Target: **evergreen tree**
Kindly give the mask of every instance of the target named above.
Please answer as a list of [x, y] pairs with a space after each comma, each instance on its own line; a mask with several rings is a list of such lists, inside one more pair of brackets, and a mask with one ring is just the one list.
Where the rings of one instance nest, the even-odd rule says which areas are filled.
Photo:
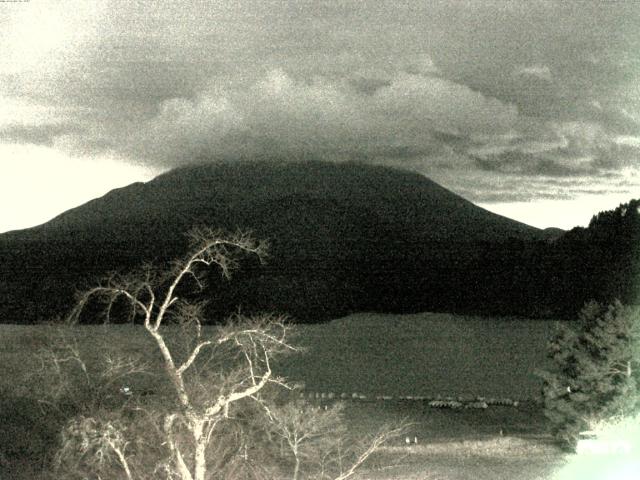
[[619, 301], [609, 306], [604, 306], [594, 302], [587, 303], [581, 312], [576, 326], [561, 325], [548, 346], [548, 355], [553, 362], [552, 369], [539, 374], [543, 379], [543, 393], [545, 414], [551, 422], [553, 435], [568, 447], [574, 447], [579, 432], [585, 430], [598, 421], [618, 416], [625, 416], [634, 412], [638, 405], [638, 387], [640, 379], [638, 372], [640, 333], [638, 309], [623, 306]]

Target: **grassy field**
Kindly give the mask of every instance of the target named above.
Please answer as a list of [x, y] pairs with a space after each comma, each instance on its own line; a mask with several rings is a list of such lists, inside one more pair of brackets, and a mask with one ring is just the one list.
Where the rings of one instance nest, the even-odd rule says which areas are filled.
[[534, 480], [552, 479], [553, 473], [565, 464], [567, 456], [554, 445], [547, 433], [547, 424], [539, 406], [532, 402], [525, 402], [517, 407], [491, 407], [484, 410], [455, 410], [430, 408], [424, 401], [384, 401], [380, 402], [352, 402], [347, 409], [347, 419], [352, 431], [359, 435], [375, 430], [382, 425], [402, 418], [411, 424], [406, 435], [410, 440], [417, 439], [417, 444], [411, 443], [407, 445], [404, 437], [380, 450], [357, 478], [375, 480]]
[[373, 461], [377, 462], [381, 466], [364, 470], [355, 477], [363, 480], [431, 480], [537, 480], [550, 479], [565, 463], [564, 456], [553, 447], [537, 441], [511, 437], [503, 437], [477, 440], [439, 441], [407, 447], [384, 447]]
[[[378, 395], [392, 396], [393, 400], [348, 402], [347, 420], [353, 432], [363, 434], [376, 430], [382, 423], [408, 420], [412, 424], [410, 433], [419, 443], [406, 446], [403, 440], [380, 451], [360, 475], [360, 479], [545, 479], [564, 462], [564, 455], [549, 443], [540, 406], [533, 401], [538, 395], [540, 383], [533, 371], [546, 365], [545, 344], [554, 327], [554, 323], [527, 320], [480, 318], [428, 313], [404, 316], [360, 314], [336, 320], [328, 324], [296, 327], [294, 343], [305, 348], [304, 352], [279, 361], [275, 367], [280, 375], [305, 383], [307, 392], [360, 393], [371, 399]], [[13, 400], [29, 388], [29, 375], [40, 366], [33, 353], [46, 344], [56, 329], [50, 326], [1, 325], [0, 330], [0, 359], [3, 365], [0, 378], [0, 392], [11, 392]], [[30, 451], [39, 448], [30, 437], [38, 428], [36, 417], [22, 418], [23, 408], [7, 399], [0, 414], [4, 429], [0, 452], [4, 446], [15, 459], [13, 465], [28, 466]], [[80, 350], [90, 357], [103, 345], [114, 345], [123, 352], [137, 353], [152, 345], [141, 328], [128, 325], [81, 326]], [[433, 396], [502, 396], [522, 400], [518, 407], [491, 407], [484, 410], [454, 410], [430, 408], [425, 401], [399, 400], [403, 396]], [[39, 442], [52, 441], [56, 432], [45, 432]]]
[[[413, 315], [358, 314], [335, 320], [327, 324], [297, 326], [293, 342], [305, 349], [304, 353], [286, 358], [278, 363], [279, 373], [292, 380], [304, 382], [309, 391], [359, 393], [371, 396], [380, 395], [401, 396], [474, 395], [532, 399], [539, 395], [540, 381], [533, 372], [548, 365], [545, 356], [546, 342], [555, 327], [554, 322], [519, 319], [486, 318], [426, 313]], [[0, 325], [0, 354], [3, 364], [0, 386], [13, 384], [27, 372], [39, 366], [31, 353], [40, 346], [45, 345], [54, 330], [47, 326]], [[137, 352], [152, 344], [142, 328], [128, 325], [81, 326], [84, 339], [82, 346], [89, 353], [101, 344], [116, 345], [126, 352]]]
[[298, 343], [308, 349], [304, 356], [288, 358], [281, 366], [287, 376], [305, 381], [308, 389], [315, 391], [356, 392], [368, 395], [417, 396], [479, 395], [530, 399], [538, 396], [541, 384], [534, 371], [547, 365], [545, 354], [546, 343], [555, 328], [555, 323], [535, 320], [470, 317], [444, 314], [425, 313], [412, 315], [359, 314], [336, 320], [328, 324], [302, 327]]

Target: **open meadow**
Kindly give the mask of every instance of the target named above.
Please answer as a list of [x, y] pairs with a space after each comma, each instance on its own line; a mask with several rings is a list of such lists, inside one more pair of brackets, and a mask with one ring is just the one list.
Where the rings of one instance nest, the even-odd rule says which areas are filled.
[[[546, 365], [545, 345], [555, 323], [520, 319], [479, 318], [426, 313], [417, 315], [357, 314], [325, 324], [295, 326], [292, 343], [304, 348], [302, 352], [284, 358], [274, 367], [278, 374], [305, 385], [304, 395], [319, 403], [329, 403], [342, 397], [347, 399], [346, 422], [355, 434], [372, 432], [385, 423], [409, 421], [410, 445], [403, 438], [385, 447], [373, 456], [359, 475], [363, 479], [547, 479], [552, 471], [564, 462], [564, 455], [550, 443], [541, 409], [537, 400], [540, 382], [533, 371]], [[0, 330], [0, 356], [3, 366], [1, 377], [3, 437], [0, 448], [5, 469], [37, 469], [36, 454], [55, 439], [56, 432], [47, 431], [36, 413], [30, 416], [26, 412], [35, 405], [19, 400], [27, 396], [34, 373], [40, 366], [36, 353], [57, 332], [54, 326], [1, 325]], [[137, 354], [153, 346], [140, 327], [128, 325], [78, 326], [81, 338], [77, 346], [89, 359], [105, 345], [115, 346], [118, 351]], [[478, 397], [516, 399], [519, 404], [475, 409], [432, 408], [428, 401], [439, 397], [474, 399]], [[144, 385], [133, 385], [132, 389], [153, 389], [153, 378]]]
[[[358, 393], [371, 396], [448, 396], [471, 395], [520, 399], [538, 398], [541, 382], [535, 375], [535, 370], [546, 366], [545, 350], [547, 340], [555, 327], [555, 322], [521, 319], [474, 317], [425, 313], [413, 315], [356, 314], [324, 324], [295, 326], [292, 344], [303, 348], [303, 352], [283, 359], [277, 365], [278, 373], [291, 380], [304, 382], [308, 391]], [[47, 340], [56, 329], [51, 326], [0, 325], [0, 353], [4, 367], [0, 379], [0, 387], [13, 387], [22, 378], [38, 367], [38, 360], [33, 354], [37, 349], [47, 345]], [[78, 327], [82, 339], [80, 347], [88, 354], [97, 351], [95, 347], [105, 344], [113, 346], [122, 352], [135, 353], [154, 346], [141, 327], [128, 325], [92, 325]]]

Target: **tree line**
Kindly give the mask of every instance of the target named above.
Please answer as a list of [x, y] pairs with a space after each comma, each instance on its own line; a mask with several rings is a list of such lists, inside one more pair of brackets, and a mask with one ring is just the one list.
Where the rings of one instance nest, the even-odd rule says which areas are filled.
[[[412, 228], [409, 224], [383, 222], [372, 213], [346, 212], [336, 204], [331, 207], [300, 199], [295, 211], [309, 221], [287, 219], [266, 225], [257, 211], [255, 218], [243, 220], [257, 237], [269, 239], [270, 255], [264, 264], [250, 258], [243, 260], [235, 282], [225, 282], [215, 273], [210, 274], [207, 294], [217, 298], [207, 308], [207, 317], [212, 321], [222, 321], [240, 306], [245, 313], [273, 312], [288, 315], [300, 323], [318, 323], [361, 311], [402, 314], [426, 311], [536, 318], [574, 319], [585, 303], [591, 300], [607, 303], [619, 298], [625, 305], [638, 302], [640, 270], [640, 200], [633, 200], [613, 210], [596, 214], [587, 228], [578, 227], [550, 240], [515, 238], [438, 240], [424, 230]], [[78, 244], [76, 235], [50, 242], [36, 240], [0, 251], [3, 273], [0, 284], [3, 295], [0, 316], [3, 320], [21, 323], [41, 322], [63, 313], [74, 304], [73, 292], [89, 285], [94, 278], [110, 271], [125, 271], [134, 268], [140, 260], [163, 266], [188, 249], [183, 233], [191, 226], [183, 219], [183, 230], [157, 231], [158, 226], [137, 226], [147, 233], [126, 241], [125, 232], [91, 232], [82, 244]], [[333, 208], [321, 220], [314, 217], [321, 208]], [[243, 224], [241, 219], [231, 217], [223, 227]], [[340, 223], [332, 221], [342, 215]]]

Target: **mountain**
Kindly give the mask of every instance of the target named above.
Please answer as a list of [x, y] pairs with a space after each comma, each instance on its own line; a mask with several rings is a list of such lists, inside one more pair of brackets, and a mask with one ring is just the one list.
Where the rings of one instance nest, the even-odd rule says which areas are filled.
[[[55, 237], [69, 233], [97, 229], [136, 229], [135, 225], [148, 219], [187, 217], [191, 219], [218, 217], [224, 209], [228, 214], [239, 213], [245, 215], [264, 202], [278, 202], [291, 198], [308, 198], [320, 201], [333, 201], [354, 208], [372, 208], [383, 220], [413, 224], [416, 230], [430, 228], [429, 238], [450, 239], [461, 230], [477, 239], [495, 239], [511, 236], [524, 239], [540, 235], [540, 230], [484, 210], [419, 174], [387, 168], [350, 163], [340, 164], [308, 161], [295, 163], [271, 161], [202, 164], [180, 168], [161, 175], [147, 183], [137, 183], [112, 191], [100, 198], [68, 211], [39, 227], [5, 234], [9, 237]], [[285, 203], [279, 209], [287, 209]]]
[[161, 266], [187, 252], [186, 232], [194, 225], [207, 225], [228, 230], [251, 230], [254, 236], [270, 242], [270, 258], [266, 267], [247, 260], [231, 282], [221, 282], [218, 275], [211, 275], [209, 315], [216, 320], [239, 308], [246, 312], [266, 310], [287, 313], [302, 322], [318, 322], [357, 311], [416, 312], [425, 310], [528, 315], [538, 315], [548, 303], [541, 278], [531, 276], [550, 240], [560, 232], [549, 233], [486, 211], [420, 175], [404, 171], [352, 163], [288, 162], [272, 160], [207, 163], [180, 168], [166, 173], [149, 182], [131, 184], [68, 211], [41, 226], [0, 235], [1, 294], [0, 321], [22, 323], [41, 321], [66, 312], [72, 306], [74, 289], [85, 288], [109, 271], [127, 271], [147, 261]]
[[549, 242], [553, 242], [561, 237], [565, 232], [566, 231], [556, 227], [550, 227], [542, 230], [542, 233], [546, 238]]

